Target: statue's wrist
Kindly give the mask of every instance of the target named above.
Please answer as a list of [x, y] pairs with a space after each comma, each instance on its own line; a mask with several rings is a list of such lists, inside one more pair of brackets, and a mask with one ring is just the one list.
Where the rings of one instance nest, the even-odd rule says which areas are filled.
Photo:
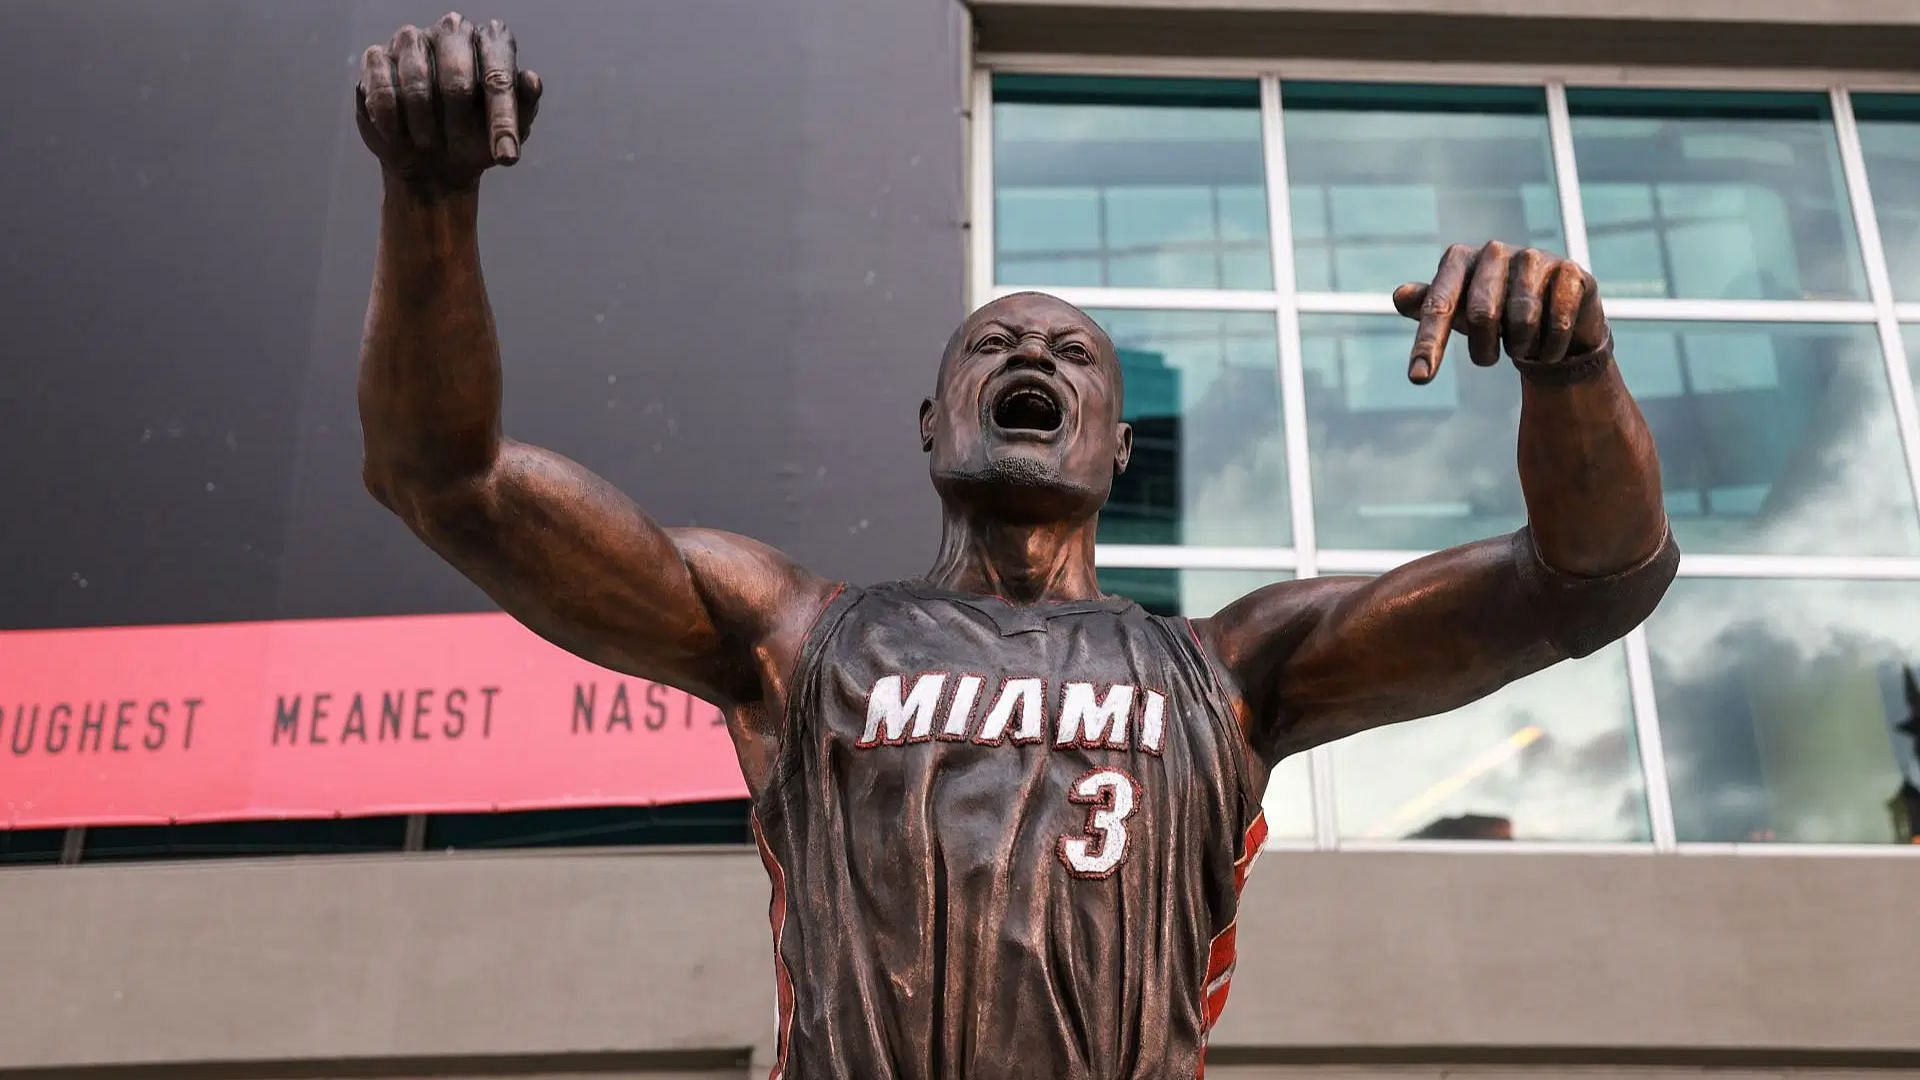
[[1571, 353], [1558, 362], [1546, 363], [1535, 360], [1515, 358], [1514, 364], [1524, 377], [1537, 385], [1564, 386], [1590, 381], [1603, 375], [1613, 366], [1613, 340], [1610, 332], [1602, 342], [1590, 349], [1576, 353]]
[[410, 203], [423, 206], [458, 203], [473, 200], [477, 195], [479, 174], [463, 182], [435, 176], [412, 175], [391, 169], [383, 169], [383, 183], [389, 198], [398, 197]]

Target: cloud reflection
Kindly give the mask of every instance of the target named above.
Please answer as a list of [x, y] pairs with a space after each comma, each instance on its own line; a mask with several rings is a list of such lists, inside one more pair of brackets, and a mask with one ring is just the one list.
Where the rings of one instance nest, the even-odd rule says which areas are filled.
[[1904, 772], [1914, 773], [1911, 748], [1891, 727], [1905, 715], [1899, 687], [1902, 665], [1920, 667], [1920, 582], [1683, 580], [1676, 585], [1648, 625], [1657, 694], [1680, 839], [1713, 841], [1780, 840], [1878, 843], [1895, 839], [1887, 805]]

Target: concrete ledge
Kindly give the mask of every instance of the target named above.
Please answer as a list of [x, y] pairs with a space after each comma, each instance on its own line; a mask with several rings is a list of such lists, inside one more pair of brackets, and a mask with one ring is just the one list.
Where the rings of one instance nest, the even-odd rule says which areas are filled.
[[[767, 1063], [773, 1019], [767, 882], [751, 850], [650, 851], [306, 859], [18, 869], [0, 872], [0, 963], [11, 1004], [0, 1012], [0, 1073], [60, 1069], [101, 1080], [189, 1071], [200, 1076], [635, 1075], [739, 1075], [739, 1060]], [[1228, 1075], [1278, 1075], [1321, 1064], [1413, 1070], [1440, 1062], [1479, 1066], [1784, 1067], [1920, 1067], [1920, 1030], [1909, 1006], [1920, 947], [1920, 860], [1897, 858], [1375, 853], [1265, 855], [1254, 873], [1240, 925], [1241, 963], [1213, 1054]]]

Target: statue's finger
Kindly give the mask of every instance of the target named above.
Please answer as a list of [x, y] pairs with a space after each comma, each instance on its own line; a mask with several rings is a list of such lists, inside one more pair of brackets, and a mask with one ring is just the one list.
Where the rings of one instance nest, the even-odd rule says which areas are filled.
[[1473, 249], [1457, 244], [1448, 248], [1420, 306], [1420, 319], [1410, 357], [1408, 378], [1415, 383], [1427, 383], [1438, 373], [1472, 264]]
[[1537, 249], [1526, 248], [1513, 257], [1506, 297], [1502, 333], [1508, 355], [1517, 359], [1534, 359], [1551, 274], [1556, 262]]
[[402, 112], [409, 137], [417, 149], [428, 149], [438, 141], [438, 127], [434, 112], [433, 72], [426, 35], [415, 26], [406, 25], [397, 32], [390, 47], [394, 59]]
[[1456, 327], [1463, 323], [1473, 364], [1484, 367], [1495, 365], [1500, 361], [1501, 314], [1504, 304], [1512, 252], [1508, 245], [1495, 241], [1487, 244], [1477, 255], [1473, 274], [1464, 304], [1465, 312], [1456, 319]]
[[450, 13], [435, 26], [431, 40], [435, 81], [439, 99], [440, 119], [448, 146], [461, 158], [467, 159], [479, 149], [477, 145], [483, 134], [480, 125], [476, 45], [473, 27], [455, 13]]
[[1392, 294], [1392, 302], [1397, 312], [1403, 316], [1417, 321], [1420, 317], [1420, 307], [1426, 295], [1428, 286], [1424, 283], [1410, 282], [1397, 287]]
[[543, 80], [532, 70], [520, 70], [518, 81], [518, 102], [519, 138], [524, 144], [537, 113], [543, 91]]
[[391, 146], [402, 137], [403, 125], [400, 117], [396, 75], [390, 54], [383, 46], [376, 45], [366, 48], [362, 58], [362, 73], [357, 95], [359, 105], [369, 124], [385, 144]]
[[510, 166], [518, 160], [521, 131], [518, 117], [516, 51], [514, 38], [500, 20], [492, 20], [478, 32], [479, 58], [485, 92], [488, 140], [494, 163]]
[[1543, 363], [1558, 363], [1567, 355], [1574, 328], [1586, 296], [1585, 273], [1579, 266], [1569, 261], [1563, 261], [1558, 266], [1548, 290], [1548, 297], [1542, 323], [1538, 360]]

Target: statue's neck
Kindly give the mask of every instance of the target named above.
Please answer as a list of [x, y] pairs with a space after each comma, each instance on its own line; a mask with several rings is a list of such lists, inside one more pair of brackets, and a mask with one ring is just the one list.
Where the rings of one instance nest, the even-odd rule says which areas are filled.
[[950, 591], [996, 595], [1019, 604], [1095, 599], [1101, 596], [1094, 564], [1094, 542], [1098, 515], [1083, 520], [1030, 525], [984, 520], [956, 513], [950, 507], [944, 515], [939, 553], [925, 578], [932, 584]]

